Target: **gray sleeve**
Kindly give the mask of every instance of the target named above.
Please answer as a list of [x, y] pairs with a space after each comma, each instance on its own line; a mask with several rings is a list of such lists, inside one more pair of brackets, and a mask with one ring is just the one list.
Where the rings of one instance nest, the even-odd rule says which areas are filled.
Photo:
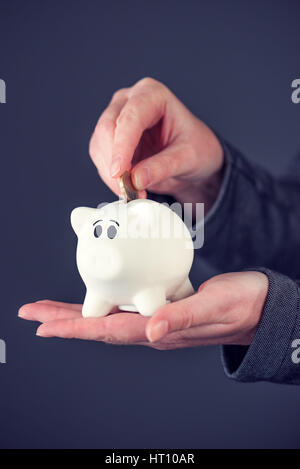
[[244, 382], [267, 381], [285, 384], [300, 384], [300, 322], [299, 299], [299, 289], [298, 284], [282, 274], [263, 268], [252, 268], [256, 270], [265, 273], [269, 280], [269, 287], [266, 304], [256, 333], [250, 346], [228, 345], [221, 346], [221, 355], [225, 373], [229, 378]]
[[205, 233], [205, 239], [204, 246], [195, 252], [219, 271], [239, 270], [248, 265], [262, 265], [285, 274], [294, 278], [300, 277], [300, 269], [298, 260], [295, 253], [300, 251], [300, 180], [299, 159], [293, 173], [282, 179], [277, 179], [261, 167], [249, 163], [240, 152], [228, 144], [224, 143], [225, 161], [225, 172], [222, 186], [217, 199], [204, 221]]

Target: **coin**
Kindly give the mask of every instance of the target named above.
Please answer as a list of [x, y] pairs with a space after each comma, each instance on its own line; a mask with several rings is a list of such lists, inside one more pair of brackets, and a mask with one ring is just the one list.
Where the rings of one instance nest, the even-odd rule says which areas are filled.
[[125, 171], [121, 177], [120, 180], [120, 187], [122, 195], [126, 202], [130, 202], [131, 201], [139, 198], [139, 192], [134, 186], [131, 179], [131, 175], [129, 171]]

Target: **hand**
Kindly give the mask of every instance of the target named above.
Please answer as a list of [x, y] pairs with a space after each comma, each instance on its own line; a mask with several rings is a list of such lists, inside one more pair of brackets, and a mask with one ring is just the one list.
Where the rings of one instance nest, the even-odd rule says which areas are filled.
[[[223, 150], [217, 138], [211, 130], [191, 113], [165, 85], [151, 78], [144, 78], [131, 87], [121, 89], [114, 94], [110, 103], [100, 117], [90, 142], [90, 155], [102, 179], [116, 194], [120, 196], [118, 177], [126, 170], [132, 168], [132, 176], [135, 187], [143, 192], [147, 188], [153, 192], [173, 195], [180, 202], [204, 202], [207, 210], [212, 204], [218, 193], [222, 178]], [[141, 194], [145, 198], [145, 191]]]
[[250, 344], [256, 331], [264, 306], [268, 290], [268, 280], [266, 275], [259, 272], [247, 272], [222, 274], [212, 278], [201, 285], [197, 293], [185, 299], [167, 305], [159, 309], [150, 319], [134, 313], [114, 312], [106, 317], [98, 318], [81, 318], [81, 305], [76, 305], [54, 302], [47, 300], [25, 305], [19, 310], [19, 316], [25, 319], [43, 322], [37, 331], [37, 335], [44, 337], [76, 338], [90, 340], [95, 340], [118, 344], [146, 345], [159, 349], [171, 349], [204, 345], [223, 344], [237, 344], [246, 345]]

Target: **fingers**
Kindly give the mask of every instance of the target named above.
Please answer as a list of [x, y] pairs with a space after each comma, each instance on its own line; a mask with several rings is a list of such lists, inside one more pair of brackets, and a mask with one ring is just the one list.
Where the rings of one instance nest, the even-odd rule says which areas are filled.
[[[101, 114], [90, 143], [90, 154], [103, 180], [115, 193], [120, 194], [119, 185], [115, 179], [127, 170], [131, 169], [132, 159], [145, 130], [151, 128], [160, 121], [165, 114], [171, 94], [164, 85], [149, 77], [140, 81], [131, 88], [125, 88], [116, 92], [106, 110]], [[187, 169], [191, 171], [192, 163], [191, 146], [187, 143], [161, 152], [155, 157], [146, 159], [148, 164], [139, 164], [134, 172], [134, 182], [137, 188], [142, 191], [149, 186], [160, 182], [171, 176], [184, 173]], [[146, 193], [142, 192], [141, 197], [146, 198]]]
[[107, 108], [103, 112], [99, 119], [95, 129], [96, 134], [101, 128], [113, 134], [115, 129], [117, 119], [122, 109], [126, 103], [128, 99], [128, 89], [124, 88], [117, 91], [113, 96]]
[[21, 307], [18, 313], [19, 317], [23, 319], [42, 322], [51, 321], [57, 319], [64, 319], [77, 318], [81, 317], [81, 305], [70, 305], [58, 302], [52, 302], [48, 300], [25, 305]]
[[140, 190], [143, 190], [170, 178], [176, 176], [192, 172], [196, 164], [196, 155], [194, 155], [191, 147], [187, 144], [176, 144], [173, 145], [151, 157], [148, 158], [138, 163], [134, 168], [132, 172], [133, 181], [136, 188]]
[[118, 344], [127, 344], [140, 342], [146, 340], [145, 330], [145, 326], [148, 319], [140, 315], [129, 313], [119, 313], [100, 318], [87, 318], [63, 319], [54, 320], [41, 325], [37, 331], [37, 335], [44, 337], [77, 338], [79, 339], [103, 341]]
[[89, 150], [90, 155], [102, 179], [111, 189], [114, 192], [118, 195], [120, 195], [120, 191], [119, 182], [111, 178], [110, 171], [112, 150], [116, 120], [120, 112], [127, 100], [127, 89], [122, 89], [115, 93], [111, 101], [100, 117], [98, 121], [90, 141]]
[[82, 311], [82, 304], [75, 304], [56, 301], [50, 300], [44, 299], [46, 300], [39, 300], [35, 303], [42, 304], [47, 304], [52, 306], [56, 306], [56, 307], [72, 309], [76, 311]]
[[126, 170], [130, 169], [133, 156], [144, 131], [158, 123], [163, 116], [165, 111], [167, 95], [165, 86], [151, 79], [144, 79], [139, 82], [131, 89], [128, 100], [122, 109], [116, 121], [112, 156], [111, 175], [113, 177], [119, 176]]
[[203, 326], [217, 323], [219, 318], [218, 312], [220, 300], [215, 294], [208, 295], [204, 291], [195, 294], [189, 297], [167, 305], [158, 310], [149, 321], [146, 327], [146, 334], [150, 342], [154, 342], [161, 339], [171, 332], [183, 330], [190, 328], [193, 326]]

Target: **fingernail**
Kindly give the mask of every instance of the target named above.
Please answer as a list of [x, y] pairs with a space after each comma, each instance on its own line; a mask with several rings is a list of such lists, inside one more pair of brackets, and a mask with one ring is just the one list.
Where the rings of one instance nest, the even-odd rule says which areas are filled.
[[111, 167], [111, 176], [113, 177], [117, 176], [120, 171], [121, 165], [121, 159], [119, 158], [115, 158], [117, 159], [113, 160]]
[[25, 318], [27, 315], [26, 310], [24, 308], [20, 308], [18, 312], [18, 316], [21, 318]]
[[45, 335], [44, 333], [42, 329], [41, 330], [42, 326], [41, 326], [37, 329], [36, 334], [38, 336], [43, 337], [47, 337], [46, 333]]
[[150, 171], [148, 167], [143, 167], [134, 172], [133, 178], [135, 187], [139, 190], [142, 190], [146, 188], [151, 182], [151, 175]]
[[166, 335], [168, 331], [168, 323], [166, 320], [162, 320], [151, 327], [149, 331], [147, 331], [147, 336], [150, 342], [154, 342], [157, 341]]

